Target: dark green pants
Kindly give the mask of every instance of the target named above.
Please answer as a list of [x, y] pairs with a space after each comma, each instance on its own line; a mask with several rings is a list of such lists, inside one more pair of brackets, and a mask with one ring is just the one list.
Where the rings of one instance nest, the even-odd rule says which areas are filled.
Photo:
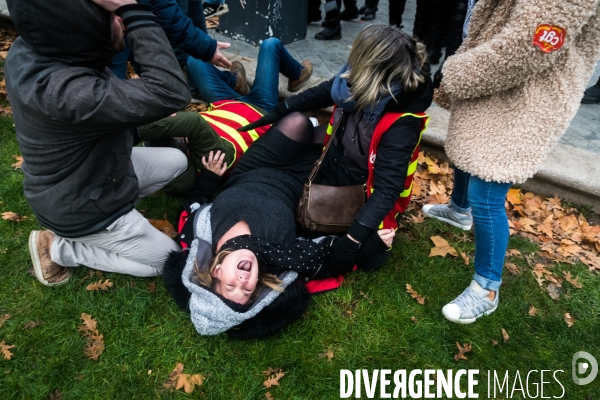
[[174, 137], [184, 137], [188, 139], [188, 167], [184, 173], [163, 188], [164, 192], [174, 195], [184, 195], [188, 193], [195, 181], [196, 171], [202, 169], [202, 157], [208, 157], [210, 151], [220, 150], [226, 154], [225, 160], [229, 164], [233, 161], [235, 149], [232, 144], [220, 137], [201, 115], [195, 112], [179, 112], [175, 115], [167, 117], [153, 123], [140, 127], [139, 132], [141, 139], [145, 141], [154, 141]]

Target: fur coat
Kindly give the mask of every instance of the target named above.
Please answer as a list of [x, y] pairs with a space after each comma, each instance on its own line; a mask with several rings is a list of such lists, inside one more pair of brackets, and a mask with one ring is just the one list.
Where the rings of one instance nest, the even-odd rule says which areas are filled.
[[444, 63], [442, 87], [436, 93], [435, 101], [443, 107], [451, 109], [451, 113], [445, 149], [451, 161], [459, 168], [487, 181], [510, 183], [522, 183], [536, 173], [547, 152], [565, 131], [578, 108], [582, 94], [600, 55], [600, 0], [480, 0], [474, 8], [467, 37], [457, 53]]

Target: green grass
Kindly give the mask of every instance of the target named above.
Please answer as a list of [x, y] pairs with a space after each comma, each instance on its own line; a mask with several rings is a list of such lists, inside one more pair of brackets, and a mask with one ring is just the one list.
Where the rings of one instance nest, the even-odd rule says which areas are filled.
[[[0, 117], [0, 212], [11, 211], [30, 217], [24, 222], [0, 221], [0, 314], [13, 314], [0, 329], [0, 340], [14, 346], [12, 360], [0, 360], [0, 399], [42, 399], [58, 388], [63, 394], [63, 399], [101, 399], [154, 398], [265, 399], [262, 371], [269, 367], [282, 368], [285, 373], [280, 386], [269, 389], [274, 399], [333, 399], [339, 397], [340, 369], [480, 369], [478, 392], [486, 399], [487, 370], [510, 371], [511, 381], [518, 369], [524, 377], [529, 370], [565, 370], [557, 376], [566, 389], [565, 399], [600, 398], [600, 376], [589, 386], [576, 386], [571, 379], [571, 357], [576, 351], [585, 350], [600, 359], [600, 287], [598, 279], [581, 264], [555, 266], [554, 271], [570, 270], [584, 286], [579, 290], [564, 282], [561, 300], [555, 302], [538, 286], [523, 259], [510, 259], [524, 268], [522, 275], [505, 274], [498, 311], [472, 325], [462, 326], [448, 322], [440, 314], [441, 307], [461, 292], [470, 281], [474, 269], [459, 258], [429, 258], [430, 236], [441, 235], [472, 258], [474, 249], [471, 233], [464, 242], [462, 232], [434, 221], [408, 226], [399, 231], [392, 257], [381, 270], [370, 274], [354, 273], [339, 290], [315, 296], [307, 316], [271, 340], [242, 342], [229, 340], [225, 336], [203, 337], [196, 333], [188, 317], [179, 311], [166, 292], [161, 278], [145, 279], [106, 273], [101, 276], [114, 282], [113, 288], [105, 292], [88, 292], [84, 286], [101, 277], [87, 277], [87, 267], [77, 269], [74, 278], [66, 285], [54, 288], [44, 287], [26, 272], [31, 265], [27, 248], [29, 230], [40, 228], [22, 194], [22, 173], [11, 168], [12, 156], [19, 154], [10, 117]], [[191, 395], [162, 391], [162, 384], [178, 362], [183, 362], [186, 373], [201, 373], [209, 379]], [[77, 331], [83, 311], [95, 317], [107, 348], [97, 362], [83, 355], [85, 341]], [[160, 194], [151, 196], [139, 205], [148, 217], [161, 218], [164, 212], [173, 223], [179, 200]], [[538, 247], [522, 238], [511, 238], [510, 247], [528, 253], [539, 251]], [[457, 342], [473, 344], [467, 361], [454, 362]], [[422, 307], [405, 292], [407, 282], [427, 299]], [[559, 396], [562, 392], [558, 384], [546, 384], [545, 396]], [[39, 318], [46, 324], [29, 330], [22, 324]], [[562, 318], [567, 311], [578, 320], [569, 329]], [[335, 352], [332, 361], [318, 355], [328, 350]], [[145, 289], [152, 280], [157, 283], [155, 295]], [[502, 343], [502, 327], [511, 335], [508, 343]], [[531, 304], [538, 309], [538, 317], [528, 316]], [[550, 374], [545, 379], [554, 382]]]

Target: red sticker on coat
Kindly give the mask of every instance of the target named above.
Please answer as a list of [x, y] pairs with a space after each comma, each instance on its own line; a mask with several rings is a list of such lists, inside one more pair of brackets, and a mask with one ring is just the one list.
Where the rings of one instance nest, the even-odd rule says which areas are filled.
[[563, 46], [566, 35], [566, 30], [560, 27], [547, 24], [543, 24], [538, 26], [535, 32], [533, 40], [533, 45], [539, 48], [542, 52], [547, 53], [560, 49]]

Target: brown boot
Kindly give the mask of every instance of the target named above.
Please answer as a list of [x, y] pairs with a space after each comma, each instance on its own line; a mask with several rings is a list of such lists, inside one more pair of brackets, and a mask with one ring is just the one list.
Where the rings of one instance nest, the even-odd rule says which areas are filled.
[[250, 88], [247, 82], [246, 77], [246, 72], [244, 66], [238, 61], [233, 61], [230, 70], [230, 72], [236, 75], [237, 81], [236, 85], [234, 89], [236, 92], [243, 96], [247, 95], [250, 91]]
[[305, 82], [309, 80], [312, 75], [313, 69], [312, 63], [308, 60], [304, 60], [301, 62], [302, 70], [300, 78], [296, 80], [288, 80], [288, 91], [293, 92], [298, 91]]
[[31, 231], [29, 238], [29, 249], [31, 258], [36, 276], [41, 283], [47, 286], [52, 286], [66, 283], [73, 274], [72, 268], [63, 267], [51, 260], [50, 253], [50, 246], [55, 235], [53, 232], [45, 230], [46, 231]]

